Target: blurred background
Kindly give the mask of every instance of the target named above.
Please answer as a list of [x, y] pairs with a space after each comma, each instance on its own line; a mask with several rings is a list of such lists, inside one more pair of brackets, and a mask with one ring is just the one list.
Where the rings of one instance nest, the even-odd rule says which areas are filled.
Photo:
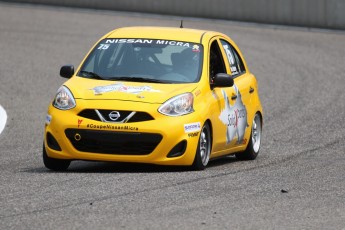
[[139, 0], [118, 0], [114, 1], [110, 0], [19, 0], [7, 0], [7, 2], [12, 2], [33, 3], [77, 7], [110, 10], [151, 13], [169, 15], [195, 17], [199, 17], [261, 23], [270, 24], [275, 24], [322, 28], [337, 29], [345, 29], [345, 0], [187, 0]]

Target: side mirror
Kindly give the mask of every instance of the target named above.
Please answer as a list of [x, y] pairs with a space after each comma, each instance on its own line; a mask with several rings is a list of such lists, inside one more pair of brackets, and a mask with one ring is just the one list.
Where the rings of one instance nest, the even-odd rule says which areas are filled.
[[60, 76], [64, 78], [71, 78], [73, 76], [74, 72], [74, 66], [72, 65], [65, 65], [61, 67], [60, 72]]
[[219, 73], [214, 77], [212, 86], [213, 88], [218, 87], [232, 87], [234, 83], [233, 77], [225, 73]]

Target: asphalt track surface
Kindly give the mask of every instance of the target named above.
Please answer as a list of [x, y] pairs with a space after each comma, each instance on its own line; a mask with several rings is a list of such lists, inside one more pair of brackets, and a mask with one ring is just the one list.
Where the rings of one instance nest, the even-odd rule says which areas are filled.
[[6, 4], [0, 3], [0, 104], [6, 109], [8, 117], [6, 126], [0, 137], [0, 229], [345, 229], [345, 75], [345, 33], [328, 31], [310, 31], [306, 29], [251, 25], [221, 21], [185, 19], [184, 26], [220, 31], [232, 37], [243, 51], [252, 72], [257, 76], [260, 94], [265, 113], [262, 146], [259, 157], [254, 161], [237, 161], [232, 156], [213, 161], [205, 171], [194, 172], [179, 168], [111, 163], [73, 162], [67, 172], [57, 173], [44, 168], [41, 157], [44, 121], [48, 104], [63, 81], [59, 76], [59, 67], [64, 64], [78, 65], [85, 54], [98, 38], [113, 28], [136, 25], [179, 26], [179, 19], [149, 15]]

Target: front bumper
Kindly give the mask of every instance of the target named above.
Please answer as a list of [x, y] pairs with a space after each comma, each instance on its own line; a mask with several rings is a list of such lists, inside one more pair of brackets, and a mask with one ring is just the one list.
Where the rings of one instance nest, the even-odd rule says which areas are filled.
[[[176, 117], [171, 117], [160, 114], [157, 110], [160, 104], [152, 104], [136, 102], [113, 101], [105, 103], [98, 101], [88, 101], [78, 100], [76, 108], [65, 111], [59, 110], [51, 106], [49, 107], [45, 129], [45, 140], [44, 140], [46, 151], [49, 157], [60, 159], [104, 161], [148, 163], [167, 165], [190, 165], [193, 163], [199, 139], [200, 130], [196, 129], [188, 130], [185, 125], [198, 123], [203, 124], [202, 118], [195, 112], [187, 115]], [[98, 121], [79, 116], [77, 115], [85, 108], [109, 109], [120, 110], [147, 111], [154, 119], [152, 120], [128, 123], [115, 123]]]

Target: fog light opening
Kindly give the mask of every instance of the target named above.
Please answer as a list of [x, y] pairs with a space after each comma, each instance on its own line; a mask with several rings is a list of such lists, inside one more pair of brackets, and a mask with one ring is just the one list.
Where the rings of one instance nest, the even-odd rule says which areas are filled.
[[74, 136], [74, 138], [76, 141], [80, 141], [81, 139], [81, 135], [78, 133], [77, 132]]
[[52, 150], [60, 151], [62, 150], [57, 141], [53, 136], [51, 133], [47, 132], [46, 137], [47, 144], [49, 148], [54, 149]]
[[182, 156], [185, 152], [187, 146], [187, 142], [188, 141], [184, 140], [180, 142], [171, 149], [167, 156], [169, 158], [177, 157]]

